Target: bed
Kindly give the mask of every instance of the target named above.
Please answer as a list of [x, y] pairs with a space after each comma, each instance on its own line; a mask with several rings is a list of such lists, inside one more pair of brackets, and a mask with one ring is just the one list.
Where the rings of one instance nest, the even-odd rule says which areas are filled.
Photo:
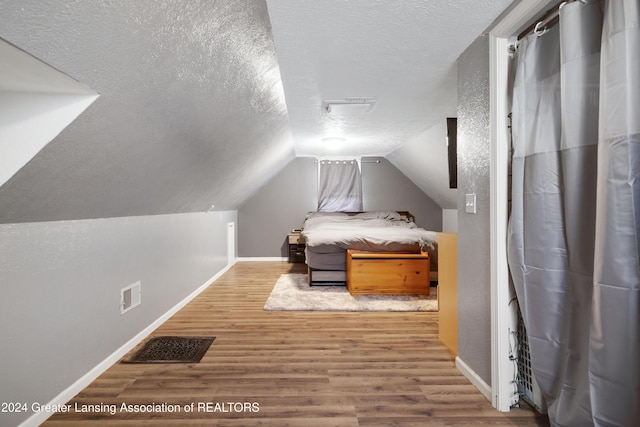
[[430, 259], [430, 280], [437, 281], [437, 232], [420, 228], [415, 224], [413, 216], [406, 212], [386, 211], [375, 211], [373, 212], [345, 213], [341, 212], [316, 212], [308, 214], [303, 224], [302, 235], [306, 243], [305, 255], [309, 273], [309, 284], [316, 285], [346, 283], [346, 253], [348, 249], [371, 252], [394, 252], [415, 253], [428, 252]]

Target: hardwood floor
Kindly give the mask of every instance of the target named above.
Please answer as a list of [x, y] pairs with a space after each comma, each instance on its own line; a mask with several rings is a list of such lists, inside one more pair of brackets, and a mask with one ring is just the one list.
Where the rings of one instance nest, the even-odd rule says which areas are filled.
[[[438, 313], [265, 312], [262, 308], [279, 274], [304, 271], [304, 265], [279, 262], [242, 262], [237, 264], [200, 295], [155, 331], [152, 335], [215, 336], [215, 340], [200, 364], [115, 364], [70, 402], [71, 412], [54, 414], [44, 426], [88, 426], [101, 425], [134, 426], [302, 426], [307, 427], [472, 426], [485, 425], [508, 426], [548, 426], [548, 420], [528, 410], [516, 409], [506, 414], [500, 413], [455, 369], [453, 356], [438, 339]], [[139, 410], [156, 403], [155, 412], [129, 412], [123, 409]], [[171, 413], [171, 405], [179, 409]]]

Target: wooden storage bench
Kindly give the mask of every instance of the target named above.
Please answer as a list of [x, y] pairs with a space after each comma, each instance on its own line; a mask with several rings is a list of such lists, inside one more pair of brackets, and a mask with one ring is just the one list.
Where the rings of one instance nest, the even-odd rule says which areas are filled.
[[430, 285], [430, 262], [428, 252], [417, 253], [385, 252], [371, 252], [348, 249], [347, 254], [346, 267], [347, 287], [351, 295], [378, 294], [400, 294], [429, 295]]

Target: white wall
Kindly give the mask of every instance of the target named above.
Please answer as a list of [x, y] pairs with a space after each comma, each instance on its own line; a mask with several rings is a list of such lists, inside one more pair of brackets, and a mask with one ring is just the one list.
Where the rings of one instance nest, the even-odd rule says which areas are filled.
[[[236, 221], [236, 211], [54, 222], [11, 224], [0, 225], [0, 341], [3, 347], [0, 368], [0, 402], [48, 403], [66, 389], [227, 266], [227, 223]], [[139, 280], [142, 284], [142, 304], [121, 316], [119, 311], [120, 289]], [[31, 414], [0, 413], [0, 425], [16, 425]]]
[[442, 227], [442, 231], [445, 232], [457, 233], [458, 229], [458, 209], [443, 209], [442, 212], [443, 223]]

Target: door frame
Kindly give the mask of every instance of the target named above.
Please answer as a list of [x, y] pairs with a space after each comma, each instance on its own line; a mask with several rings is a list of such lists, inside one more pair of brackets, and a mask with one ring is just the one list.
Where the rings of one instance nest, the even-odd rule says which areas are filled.
[[516, 368], [513, 358], [512, 339], [511, 335], [515, 330], [514, 310], [510, 303], [512, 298], [507, 261], [507, 250], [508, 170], [510, 143], [508, 128], [508, 117], [509, 112], [508, 97], [509, 41], [549, 7], [553, 2], [549, 0], [523, 0], [506, 10], [502, 18], [489, 30], [490, 44], [490, 81], [491, 147], [490, 185], [491, 285], [491, 366], [492, 404], [498, 411], [507, 412], [518, 399], [514, 381]]

